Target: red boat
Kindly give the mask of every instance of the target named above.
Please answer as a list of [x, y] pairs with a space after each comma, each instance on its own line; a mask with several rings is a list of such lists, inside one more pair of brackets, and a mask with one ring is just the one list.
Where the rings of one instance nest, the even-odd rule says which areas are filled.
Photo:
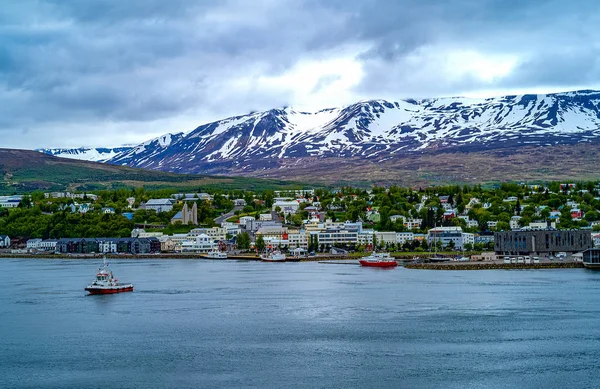
[[377, 253], [373, 252], [370, 256], [360, 259], [359, 262], [361, 266], [372, 267], [396, 267], [398, 264], [395, 259], [390, 256], [389, 253]]
[[118, 283], [116, 277], [115, 279], [111, 271], [109, 270], [108, 265], [105, 260], [103, 267], [98, 269], [98, 272], [94, 281], [84, 289], [93, 295], [100, 294], [110, 294], [124, 292], [129, 292], [133, 291], [133, 284], [126, 284]]

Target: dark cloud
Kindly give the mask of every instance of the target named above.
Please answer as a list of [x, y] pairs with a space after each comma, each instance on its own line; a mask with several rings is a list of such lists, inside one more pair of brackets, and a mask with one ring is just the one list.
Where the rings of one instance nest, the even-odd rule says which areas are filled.
[[[9, 137], [12, 146], [29, 147], [83, 143], [90, 144], [81, 128], [104, 129], [104, 138], [90, 137], [95, 143], [118, 144], [122, 136], [140, 140], [151, 134], [191, 128], [209, 119], [261, 109], [297, 104], [297, 84], [272, 82], [303, 63], [340, 57], [351, 58], [362, 65], [363, 77], [344, 95], [359, 98], [388, 98], [421, 97], [470, 93], [482, 90], [586, 86], [594, 87], [600, 83], [599, 37], [600, 16], [593, 1], [459, 0], [327, 0], [223, 0], [89, 0], [4, 0], [0, 14], [0, 133], [20, 134], [27, 127], [27, 136]], [[307, 93], [320, 94], [344, 76], [327, 72], [315, 75], [316, 80]], [[485, 69], [504, 62], [510, 63], [509, 71], [496, 74]], [[342, 100], [328, 102], [328, 106], [338, 105]]]

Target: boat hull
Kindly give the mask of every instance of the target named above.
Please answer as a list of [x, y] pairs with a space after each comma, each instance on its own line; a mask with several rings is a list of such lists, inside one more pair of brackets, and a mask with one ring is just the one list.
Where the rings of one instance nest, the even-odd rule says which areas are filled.
[[265, 262], [284, 262], [287, 260], [285, 259], [263, 259], [260, 261]]
[[589, 263], [583, 262], [584, 267], [587, 269], [596, 270], [600, 270], [600, 263]]
[[370, 267], [395, 267], [399, 264], [395, 261], [376, 262], [372, 262], [360, 260], [359, 262], [361, 266]]
[[93, 295], [104, 294], [110, 294], [126, 292], [132, 292], [133, 290], [133, 285], [123, 285], [125, 286], [114, 287], [98, 288], [90, 287], [86, 287], [85, 290], [90, 293], [89, 294]]

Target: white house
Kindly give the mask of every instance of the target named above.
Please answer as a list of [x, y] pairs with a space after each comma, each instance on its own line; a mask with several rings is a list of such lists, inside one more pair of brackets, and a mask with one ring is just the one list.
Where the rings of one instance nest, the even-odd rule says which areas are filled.
[[27, 250], [37, 250], [39, 249], [42, 242], [42, 239], [38, 238], [33, 238], [35, 239], [30, 239], [26, 242], [26, 246]]
[[512, 216], [510, 222], [510, 228], [514, 230], [514, 229], [518, 229], [520, 226], [519, 227], [519, 222], [521, 218], [521, 216]]
[[6, 235], [0, 235], [0, 247], [6, 248], [10, 247], [11, 242], [10, 238]]
[[[259, 220], [264, 221], [271, 221], [272, 219], [272, 214], [268, 213], [269, 214], [260, 214], [259, 216]], [[253, 217], [252, 219], [254, 219]]]
[[56, 251], [56, 247], [58, 242], [58, 240], [54, 239], [46, 239], [41, 242], [40, 245], [39, 249], [43, 251]]

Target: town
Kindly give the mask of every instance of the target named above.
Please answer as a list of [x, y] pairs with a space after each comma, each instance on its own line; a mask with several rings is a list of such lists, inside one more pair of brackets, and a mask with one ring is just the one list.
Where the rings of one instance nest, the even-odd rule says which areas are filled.
[[[301, 256], [320, 253], [340, 254], [381, 250], [394, 253], [420, 253], [445, 252], [455, 256], [472, 255], [480, 260], [483, 256], [534, 255], [553, 257], [561, 253], [574, 254], [600, 245], [600, 186], [597, 182], [553, 183], [546, 184], [503, 184], [490, 188], [478, 186], [452, 186], [424, 188], [376, 187], [369, 190], [346, 187], [336, 190], [319, 188], [282, 192], [273, 191], [253, 192], [247, 191], [175, 193], [167, 190], [146, 191], [142, 188], [90, 193], [50, 192], [0, 197], [0, 248], [7, 254], [107, 254], [208, 253], [213, 251], [262, 252], [275, 249]], [[556, 232], [543, 235], [543, 230]]]

